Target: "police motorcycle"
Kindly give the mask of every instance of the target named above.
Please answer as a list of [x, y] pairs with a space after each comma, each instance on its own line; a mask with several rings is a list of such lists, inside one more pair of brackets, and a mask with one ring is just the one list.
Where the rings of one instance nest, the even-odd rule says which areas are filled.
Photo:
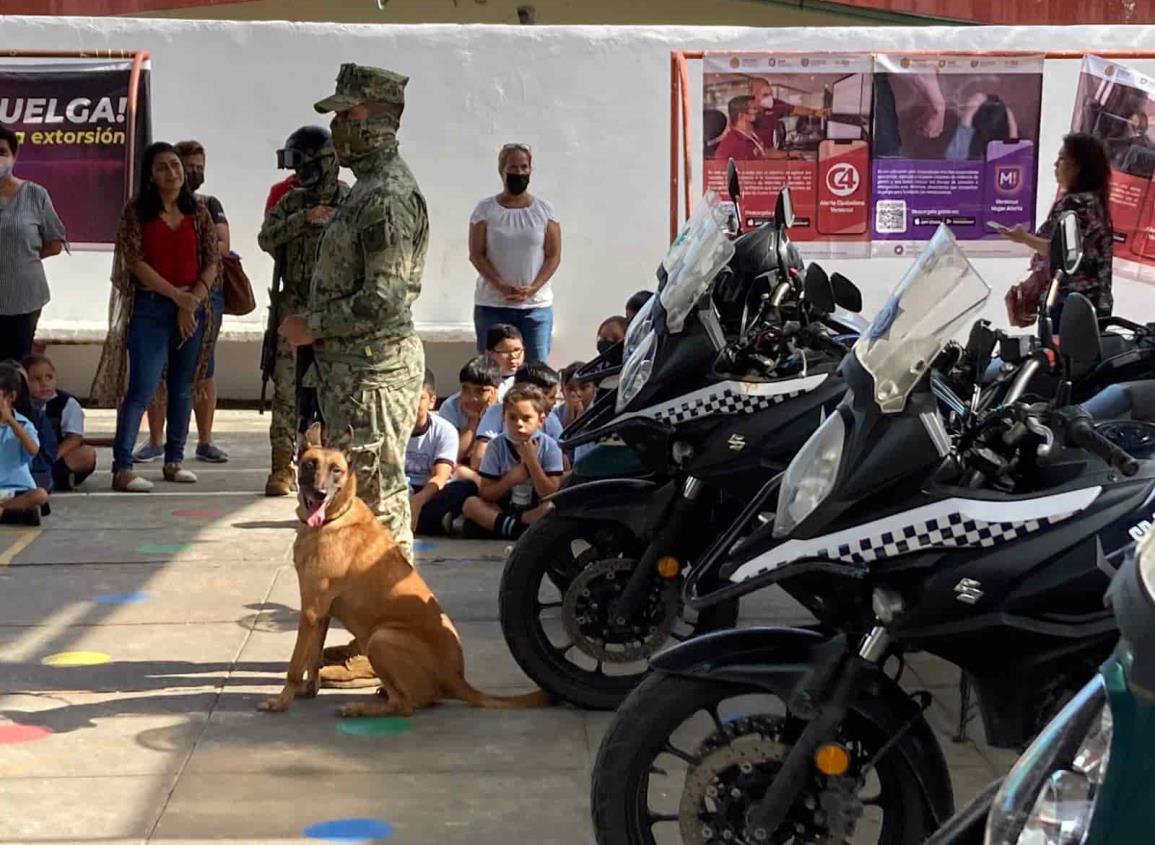
[[524, 672], [555, 697], [589, 708], [614, 708], [646, 671], [646, 660], [666, 643], [736, 623], [737, 602], [719, 605], [702, 614], [684, 615], [680, 589], [687, 560], [709, 540], [706, 525], [727, 524], [747, 497], [787, 462], [841, 397], [844, 388], [835, 371], [849, 345], [843, 338], [848, 327], [830, 316], [837, 306], [859, 308], [861, 296], [848, 279], [831, 279], [816, 265], [803, 278], [801, 261], [785, 233], [792, 216], [788, 191], [780, 196], [774, 223], [730, 240], [720, 202], [712, 193], [692, 216], [664, 259], [661, 288], [631, 323], [625, 342], [626, 359], [617, 388], [568, 428], [562, 441], [567, 448], [617, 437], [645, 468], [639, 475], [591, 481], [563, 489], [552, 498], [553, 511], [526, 531], [507, 559], [500, 592], [500, 615], [506, 642]]
[[1155, 746], [1155, 546], [1149, 533], [1115, 575], [1107, 596], [1120, 631], [1120, 644], [1089, 682], [1043, 730], [1004, 779], [996, 782], [926, 841], [928, 845], [1118, 845], [1150, 841], [1155, 824], [1155, 756], [1150, 752]]
[[[593, 816], [598, 844], [742, 842], [920, 842], [954, 813], [953, 794], [943, 754], [923, 715], [932, 698], [900, 688], [905, 653], [923, 650], [958, 665], [973, 683], [990, 745], [1022, 747], [1107, 655], [1117, 639], [1114, 622], [1100, 601], [1112, 561], [1130, 541], [1129, 531], [1155, 508], [1155, 464], [1137, 461], [1099, 431], [1087, 409], [1067, 403], [1071, 379], [1102, 355], [1094, 312], [1088, 300], [1074, 293], [1066, 301], [1060, 348], [1066, 377], [1054, 402], [1029, 404], [1021, 399], [1031, 374], [1024, 366], [994, 408], [962, 417], [952, 440], [931, 386], [931, 363], [991, 292], [943, 226], [842, 364], [848, 394], [780, 476], [767, 484], [697, 562], [686, 584], [687, 604], [701, 610], [777, 583], [818, 618], [814, 629], [766, 628], [715, 632], [670, 648], [650, 661], [653, 671], [623, 702], [600, 747], [591, 784]], [[1080, 256], [1074, 215], [1057, 228], [1055, 265], [1072, 272]], [[1150, 384], [1117, 385], [1137, 422], [1154, 388]]]

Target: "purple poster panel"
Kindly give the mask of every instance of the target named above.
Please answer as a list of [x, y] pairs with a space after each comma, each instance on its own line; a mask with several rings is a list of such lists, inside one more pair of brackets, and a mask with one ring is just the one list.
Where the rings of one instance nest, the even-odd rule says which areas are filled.
[[0, 122], [13, 130], [19, 138], [19, 150], [14, 172], [19, 177], [32, 180], [47, 189], [67, 231], [73, 249], [107, 249], [114, 243], [119, 217], [133, 184], [128, 168], [128, 143], [135, 143], [135, 161], [139, 163], [142, 150], [150, 141], [149, 71], [146, 63], [138, 80], [135, 133], [128, 132], [131, 61], [61, 60], [46, 62], [14, 61], [0, 65]]
[[1009, 57], [879, 54], [874, 69], [872, 255], [893, 256], [917, 252], [942, 222], [948, 225], [970, 255], [1009, 256], [1024, 254], [1026, 249], [999, 236], [1000, 227], [1034, 226], [1038, 146], [1044, 56]]

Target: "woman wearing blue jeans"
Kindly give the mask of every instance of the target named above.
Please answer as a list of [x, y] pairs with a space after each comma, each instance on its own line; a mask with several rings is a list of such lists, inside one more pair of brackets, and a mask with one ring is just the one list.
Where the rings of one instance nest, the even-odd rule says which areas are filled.
[[532, 166], [532, 153], [527, 145], [507, 143], [499, 153], [498, 164], [504, 187], [500, 194], [482, 200], [471, 215], [469, 236], [470, 260], [479, 273], [476, 285], [474, 317], [478, 351], [482, 353], [489, 328], [498, 324], [512, 324], [523, 334], [527, 362], [548, 362], [553, 320], [553, 294], [550, 281], [560, 265], [561, 251], [560, 225], [551, 204], [527, 192]]
[[118, 233], [114, 258], [112, 316], [110, 330], [91, 394], [97, 404], [107, 404], [110, 398], [120, 397], [114, 446], [113, 488], [119, 492], [144, 493], [152, 489], [152, 483], [133, 472], [133, 449], [144, 413], [167, 369], [168, 394], [164, 478], [168, 482], [194, 483], [198, 478], [183, 467], [184, 449], [188, 434], [194, 381], [203, 378], [208, 366], [206, 326], [210, 318], [206, 308], [217, 284], [219, 255], [217, 234], [205, 202], [197, 200], [189, 190], [180, 158], [170, 143], [155, 143], [143, 155], [140, 194], [126, 207]]

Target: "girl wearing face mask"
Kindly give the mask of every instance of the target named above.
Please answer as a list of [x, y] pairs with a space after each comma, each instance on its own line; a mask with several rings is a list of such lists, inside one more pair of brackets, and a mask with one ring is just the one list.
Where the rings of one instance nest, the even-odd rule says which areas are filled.
[[549, 354], [553, 320], [551, 279], [560, 265], [561, 249], [560, 225], [551, 204], [527, 192], [533, 165], [530, 147], [520, 144], [506, 144], [498, 156], [498, 171], [503, 181], [502, 193], [482, 200], [471, 215], [469, 235], [470, 259], [479, 274], [476, 284], [474, 318], [479, 352], [483, 352], [489, 327], [502, 323], [515, 325], [523, 335], [527, 362], [546, 362]]
[[66, 240], [65, 229], [54, 208], [48, 192], [41, 186], [13, 175], [19, 149], [19, 137], [7, 127], [0, 126], [0, 360], [20, 360], [30, 353], [41, 310], [49, 301], [50, 295], [42, 260], [61, 253]]

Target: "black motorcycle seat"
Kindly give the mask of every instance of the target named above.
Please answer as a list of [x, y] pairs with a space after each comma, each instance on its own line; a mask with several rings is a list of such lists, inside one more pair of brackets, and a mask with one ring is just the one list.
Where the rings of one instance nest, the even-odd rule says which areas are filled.
[[1155, 422], [1155, 381], [1136, 381], [1111, 385], [1083, 403], [1083, 407], [1098, 421], [1134, 421]]

